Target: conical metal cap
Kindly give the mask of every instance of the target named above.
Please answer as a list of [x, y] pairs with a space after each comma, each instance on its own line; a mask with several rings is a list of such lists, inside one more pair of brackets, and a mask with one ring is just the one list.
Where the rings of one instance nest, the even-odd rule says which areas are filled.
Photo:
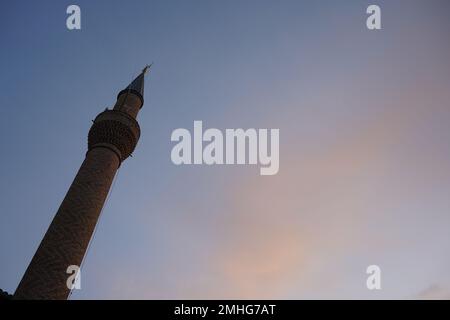
[[141, 99], [142, 104], [143, 106], [144, 100], [144, 83], [145, 73], [150, 69], [151, 65], [147, 65], [142, 71], [126, 88], [119, 92], [118, 97], [123, 94], [128, 94], [132, 93], [136, 95]]

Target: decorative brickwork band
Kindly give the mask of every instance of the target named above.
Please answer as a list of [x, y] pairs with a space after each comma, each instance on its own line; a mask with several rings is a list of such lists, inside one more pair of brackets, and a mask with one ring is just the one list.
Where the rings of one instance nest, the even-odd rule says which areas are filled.
[[140, 136], [140, 127], [136, 120], [131, 117], [127, 113], [116, 110], [106, 110], [97, 116], [89, 132], [88, 139], [88, 149], [90, 152], [93, 148], [100, 147], [108, 147], [117, 154], [121, 162], [128, 158], [135, 148]]

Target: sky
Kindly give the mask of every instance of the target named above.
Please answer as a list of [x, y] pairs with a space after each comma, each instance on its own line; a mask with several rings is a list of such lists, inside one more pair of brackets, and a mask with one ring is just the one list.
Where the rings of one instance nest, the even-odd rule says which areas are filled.
[[[155, 62], [146, 78], [145, 103], [138, 117], [142, 133], [133, 157], [122, 163], [81, 270], [81, 290], [75, 290], [70, 299], [385, 299], [450, 298], [450, 198], [450, 83], [449, 2], [445, 0], [371, 1], [277, 1], [269, 0], [223, 1], [90, 1], [12, 1], [0, 9], [0, 101], [0, 137], [2, 152], [0, 164], [0, 288], [13, 293], [84, 158], [91, 121], [101, 110], [114, 105], [116, 96], [148, 63]], [[258, 165], [176, 166], [170, 160], [172, 131], [178, 128], [193, 130], [193, 120], [202, 120], [204, 128], [278, 128], [280, 132], [280, 171], [274, 176], [260, 176]], [[366, 8], [372, 3], [381, 6], [382, 30], [371, 31], [366, 28]], [[66, 29], [66, 7], [73, 3], [81, 7], [81, 30]], [[382, 290], [366, 289], [366, 267], [375, 264], [381, 268]]]

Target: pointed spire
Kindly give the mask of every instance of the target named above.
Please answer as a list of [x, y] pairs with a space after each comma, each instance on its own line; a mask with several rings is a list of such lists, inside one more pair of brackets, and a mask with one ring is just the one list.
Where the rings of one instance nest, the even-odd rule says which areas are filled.
[[139, 75], [129, 84], [126, 88], [119, 92], [118, 97], [123, 93], [127, 94], [132, 93], [136, 95], [141, 99], [143, 105], [144, 101], [143, 97], [144, 95], [144, 79], [145, 75], [152, 65], [153, 63], [149, 65], [146, 65]]

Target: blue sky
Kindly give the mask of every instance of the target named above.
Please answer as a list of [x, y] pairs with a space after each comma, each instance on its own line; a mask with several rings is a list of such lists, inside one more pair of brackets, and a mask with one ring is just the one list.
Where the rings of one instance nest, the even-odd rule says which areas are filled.
[[[147, 63], [155, 62], [146, 80], [145, 104], [138, 118], [143, 133], [133, 157], [122, 164], [82, 270], [82, 289], [73, 293], [72, 298], [410, 298], [426, 296], [450, 297], [449, 261], [450, 237], [448, 233], [450, 202], [449, 95], [450, 73], [448, 36], [450, 29], [447, 1], [109, 1], [75, 1], [82, 9], [82, 31], [68, 31], [65, 24], [68, 1], [13, 1], [1, 9], [0, 94], [1, 101], [0, 136], [3, 152], [0, 169], [0, 288], [13, 293], [84, 157], [91, 118], [114, 103], [116, 96]], [[170, 160], [170, 133], [177, 128], [192, 128], [194, 120], [202, 120], [206, 128], [280, 128], [280, 172], [277, 176], [261, 177], [257, 166], [174, 166]], [[382, 266], [383, 290], [374, 293], [365, 289], [365, 268], [372, 263]], [[370, 31], [365, 27], [366, 7], [374, 2], [382, 8], [382, 31]]]

